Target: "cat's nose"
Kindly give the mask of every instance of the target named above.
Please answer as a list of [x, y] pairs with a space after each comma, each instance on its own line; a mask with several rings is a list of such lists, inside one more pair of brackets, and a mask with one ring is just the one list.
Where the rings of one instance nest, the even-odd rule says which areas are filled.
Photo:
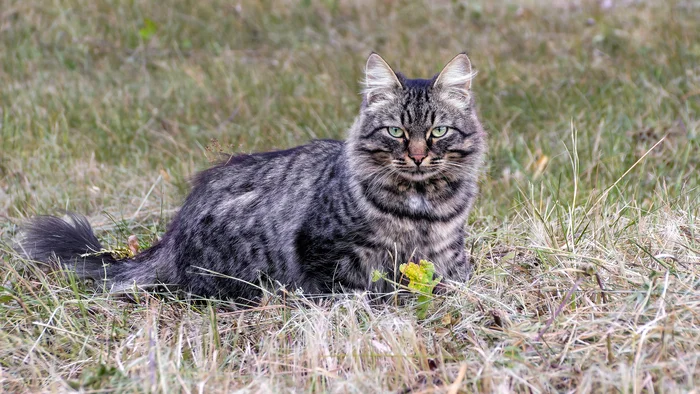
[[419, 166], [424, 159], [425, 159], [426, 155], [420, 154], [413, 154], [408, 156]]

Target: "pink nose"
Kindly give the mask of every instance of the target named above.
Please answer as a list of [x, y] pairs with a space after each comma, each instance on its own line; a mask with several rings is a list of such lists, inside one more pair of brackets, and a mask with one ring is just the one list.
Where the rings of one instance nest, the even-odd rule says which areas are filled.
[[426, 156], [427, 155], [419, 154], [413, 154], [408, 156], [417, 164], [415, 165], [420, 165]]

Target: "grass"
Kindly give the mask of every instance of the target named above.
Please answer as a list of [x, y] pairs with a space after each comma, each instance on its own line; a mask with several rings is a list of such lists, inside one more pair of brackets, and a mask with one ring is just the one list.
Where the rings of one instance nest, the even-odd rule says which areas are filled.
[[[693, 1], [616, 2], [612, 9], [592, 1], [461, 2], [265, 1], [167, 1], [5, 0], [0, 8], [0, 344], [0, 385], [7, 392], [115, 391], [120, 392], [508, 392], [686, 392], [700, 385], [700, 153], [700, 7]], [[394, 66], [412, 76], [430, 76], [455, 54], [466, 49], [479, 73], [474, 85], [481, 117], [490, 135], [490, 153], [481, 195], [470, 219], [468, 245], [476, 270], [468, 285], [455, 285], [455, 294], [434, 299], [425, 319], [417, 320], [414, 305], [377, 304], [367, 295], [340, 295], [331, 303], [292, 293], [245, 311], [220, 300], [197, 305], [139, 293], [136, 302], [93, 292], [82, 284], [41, 272], [17, 257], [8, 245], [25, 217], [68, 209], [86, 214], [109, 247], [123, 246], [131, 233], [147, 244], [160, 234], [188, 191], [188, 178], [209, 165], [218, 141], [225, 151], [247, 152], [290, 147], [315, 138], [342, 138], [358, 109], [362, 64], [371, 50], [376, 50]]]

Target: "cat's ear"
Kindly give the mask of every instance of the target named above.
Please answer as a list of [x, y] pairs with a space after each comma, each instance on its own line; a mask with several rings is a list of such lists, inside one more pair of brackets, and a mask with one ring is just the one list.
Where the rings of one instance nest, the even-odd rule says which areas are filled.
[[401, 89], [402, 85], [396, 74], [383, 58], [375, 53], [371, 53], [366, 63], [365, 72], [364, 88], [363, 91], [366, 102], [370, 105], [378, 102], [395, 98], [397, 89]]
[[464, 100], [468, 103], [470, 95], [471, 84], [472, 80], [476, 74], [471, 67], [471, 63], [468, 57], [465, 53], [461, 53], [452, 59], [443, 69], [437, 77], [433, 86], [444, 92], [451, 100]]

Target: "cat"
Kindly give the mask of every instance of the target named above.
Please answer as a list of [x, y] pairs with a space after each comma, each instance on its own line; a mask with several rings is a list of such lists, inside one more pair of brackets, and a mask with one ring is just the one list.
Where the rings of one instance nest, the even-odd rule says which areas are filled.
[[138, 287], [161, 286], [183, 290], [189, 294], [204, 297], [255, 300], [261, 295], [260, 283], [265, 280], [313, 294], [365, 289], [384, 293], [393, 289], [388, 281], [371, 282], [373, 270], [384, 272], [389, 279], [397, 279], [398, 264], [425, 259], [434, 263], [437, 275], [452, 280], [467, 280], [471, 269], [464, 245], [466, 220], [478, 192], [478, 184], [486, 151], [486, 134], [477, 117], [471, 86], [474, 75], [468, 55], [459, 53], [432, 79], [409, 79], [394, 70], [375, 52], [367, 58], [361, 107], [345, 141], [319, 140], [287, 150], [236, 156], [195, 176], [192, 190], [160, 241], [133, 258], [117, 260], [103, 249], [83, 215], [37, 216], [24, 225], [17, 250], [27, 259], [54, 263], [103, 285], [106, 290], [116, 292]]

